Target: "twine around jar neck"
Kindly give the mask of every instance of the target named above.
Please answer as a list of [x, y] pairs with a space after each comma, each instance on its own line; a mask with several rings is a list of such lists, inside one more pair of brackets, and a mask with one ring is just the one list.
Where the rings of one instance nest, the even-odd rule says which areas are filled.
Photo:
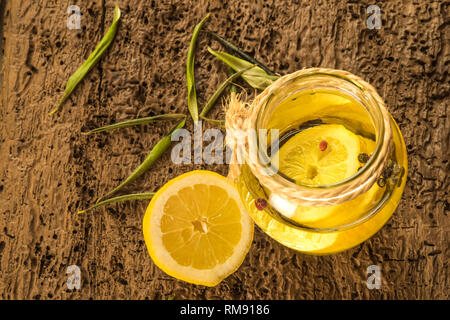
[[[227, 132], [227, 144], [233, 152], [228, 177], [235, 181], [240, 175], [240, 166], [237, 162], [238, 151], [242, 152], [245, 161], [261, 184], [280, 197], [296, 205], [314, 207], [336, 205], [353, 199], [369, 190], [381, 175], [391, 154], [392, 148], [392, 131], [390, 121], [390, 115], [386, 108], [383, 100], [372, 86], [358, 77], [346, 71], [323, 68], [311, 68], [297, 71], [280, 78], [268, 87], [250, 103], [242, 102], [239, 95], [232, 94], [226, 113], [225, 125]], [[380, 113], [380, 126], [377, 131], [377, 146], [371, 157], [364, 167], [351, 177], [341, 182], [332, 185], [308, 187], [295, 184], [276, 173], [272, 175], [267, 175], [267, 166], [262, 164], [259, 156], [249, 156], [249, 150], [257, 150], [256, 141], [240, 135], [250, 129], [257, 129], [258, 116], [270, 96], [289, 83], [302, 76], [315, 75], [321, 74], [337, 77], [349, 81], [362, 90], [377, 106], [376, 110]]]

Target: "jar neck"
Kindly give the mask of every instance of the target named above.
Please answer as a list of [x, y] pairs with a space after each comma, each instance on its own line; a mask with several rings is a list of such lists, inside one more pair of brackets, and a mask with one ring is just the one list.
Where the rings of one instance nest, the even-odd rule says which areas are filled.
[[[294, 183], [287, 177], [280, 172], [275, 173], [268, 177], [258, 176], [259, 165], [252, 163], [248, 164], [262, 184], [272, 192], [283, 193], [288, 198], [302, 205], [317, 206], [323, 206], [341, 203], [352, 199], [368, 190], [378, 179], [389, 158], [392, 146], [392, 134], [390, 126], [390, 117], [382, 100], [372, 86], [352, 74], [338, 70], [316, 68], [312, 69], [301, 70], [293, 74], [284, 77], [277, 81], [285, 80], [262, 93], [262, 99], [254, 101], [259, 105], [257, 116], [250, 120], [249, 127], [255, 128], [258, 133], [260, 129], [272, 130], [277, 123], [273, 118], [289, 100], [295, 100], [296, 95], [300, 94], [306, 90], [326, 90], [334, 91], [357, 102], [371, 120], [371, 131], [376, 142], [376, 148], [365, 165], [353, 175], [337, 183], [325, 185], [309, 185], [298, 183]], [[267, 150], [258, 150], [259, 141], [256, 148], [261, 158], [267, 157]], [[277, 128], [282, 131], [289, 127]], [[267, 164], [271, 159], [265, 159]], [[308, 110], [303, 111], [306, 115]]]

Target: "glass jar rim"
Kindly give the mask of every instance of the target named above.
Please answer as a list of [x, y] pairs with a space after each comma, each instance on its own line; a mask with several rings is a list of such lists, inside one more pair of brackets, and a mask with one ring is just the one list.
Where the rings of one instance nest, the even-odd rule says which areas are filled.
[[[374, 125], [376, 132], [376, 145], [374, 151], [367, 162], [354, 174], [345, 179], [332, 184], [317, 185], [294, 183], [283, 174], [276, 171], [272, 174], [284, 180], [293, 187], [298, 186], [312, 189], [322, 189], [338, 187], [351, 183], [369, 170], [376, 160], [380, 153], [383, 143], [385, 143], [384, 138], [385, 126], [382, 120], [379, 127]], [[375, 112], [381, 117], [382, 113], [381, 108], [377, 101], [372, 97], [371, 93], [365, 90], [365, 86], [343, 75], [341, 75], [322, 71], [318, 72], [312, 72], [303, 74], [290, 79], [287, 84], [292, 83], [300, 79], [305, 79], [309, 77], [318, 76], [330, 77], [342, 80], [351, 85], [355, 88], [372, 103]], [[262, 103], [265, 105], [259, 110], [255, 123], [255, 128], [257, 132], [259, 128], [258, 125], [261, 121], [261, 117], [270, 101], [276, 93], [272, 93], [263, 99]], [[266, 163], [270, 163], [270, 160], [265, 152], [261, 152], [258, 150], [259, 155]], [[359, 101], [369, 113], [373, 122], [374, 122], [373, 115], [368, 109], [365, 103], [358, 99], [358, 103]], [[257, 146], [259, 146], [259, 135], [257, 135]], [[287, 99], [291, 95], [287, 95], [283, 100]]]
[[[288, 87], [289, 91], [278, 100], [272, 103], [275, 107], [300, 90], [294, 86], [287, 87], [291, 84], [303, 79], [313, 79], [309, 84], [323, 83], [324, 76], [329, 79], [328, 88], [342, 89], [343, 83], [350, 91], [346, 93], [357, 92], [356, 98], [370, 115], [376, 135], [376, 145], [371, 157], [360, 170], [350, 177], [335, 184], [325, 185], [299, 185], [284, 177], [275, 170], [268, 174], [264, 174], [265, 168], [262, 164], [254, 160], [256, 156], [266, 163], [271, 163], [267, 153], [261, 153], [258, 147], [260, 146], [259, 135], [256, 135], [255, 142], [249, 141], [250, 150], [258, 150], [255, 155], [250, 154], [246, 161], [258, 182], [279, 196], [298, 205], [317, 207], [338, 204], [355, 198], [359, 195], [367, 192], [378, 179], [387, 163], [392, 151], [393, 135], [392, 118], [386, 108], [383, 100], [372, 86], [359, 77], [342, 70], [319, 68], [311, 68], [298, 71], [280, 78], [257, 97], [251, 105], [249, 117], [244, 126], [255, 130], [264, 129], [264, 125], [270, 121], [263, 122], [262, 117], [272, 99], [284, 88]], [[360, 217], [347, 223], [334, 227], [315, 228], [296, 223], [279, 212], [275, 215], [287, 223], [296, 228], [326, 232], [351, 228], [365, 221], [378, 212], [386, 203], [392, 193], [387, 189], [382, 198], [375, 206], [368, 210]], [[263, 211], [269, 210], [268, 214], [273, 215], [270, 211], [277, 211], [270, 206]], [[255, 195], [260, 194], [252, 190], [251, 186], [247, 185], [249, 191]], [[271, 114], [269, 109], [265, 119], [270, 119]], [[308, 86], [304, 85], [303, 89]]]

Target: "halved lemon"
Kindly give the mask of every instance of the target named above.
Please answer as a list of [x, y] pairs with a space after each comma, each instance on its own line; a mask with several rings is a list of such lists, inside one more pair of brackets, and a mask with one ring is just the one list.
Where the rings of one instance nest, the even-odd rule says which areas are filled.
[[[343, 180], [356, 173], [360, 165], [358, 161], [358, 155], [360, 152], [360, 146], [363, 142], [353, 133], [341, 125], [322, 125], [306, 129], [297, 134], [284, 144], [279, 151], [279, 168], [281, 172], [300, 184], [315, 185], [333, 184]], [[286, 200], [276, 195], [270, 195], [269, 201], [274, 208], [284, 215], [299, 223], [309, 225], [314, 222], [321, 221], [333, 213], [335, 206], [316, 207], [296, 206], [291, 204]], [[326, 142], [326, 148], [322, 151], [320, 146], [323, 141]]]
[[[343, 180], [349, 177], [355, 173], [359, 167], [358, 156], [360, 152], [360, 141], [356, 135], [341, 125], [322, 125], [306, 129], [297, 134], [289, 140], [280, 148], [279, 153], [280, 171], [300, 184], [319, 185], [332, 184]], [[322, 141], [326, 142], [326, 149], [322, 152], [320, 145]]]
[[143, 222], [143, 229], [145, 241], [148, 251], [155, 264], [165, 272], [174, 277], [191, 283], [209, 286], [215, 286], [228, 276], [237, 270], [242, 263], [251, 245], [253, 237], [253, 222], [245, 209], [235, 186], [224, 177], [211, 171], [192, 171], [171, 180], [160, 189], [152, 199], [146, 211]]

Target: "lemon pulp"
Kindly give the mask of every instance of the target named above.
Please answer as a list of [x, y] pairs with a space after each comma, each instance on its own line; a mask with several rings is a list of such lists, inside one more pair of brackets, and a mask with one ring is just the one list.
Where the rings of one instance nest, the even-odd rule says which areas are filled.
[[[299, 184], [308, 185], [325, 185], [339, 182], [355, 174], [362, 164], [358, 161], [358, 155], [363, 152], [368, 154], [372, 153], [375, 147], [374, 141], [357, 135], [347, 129], [342, 125], [332, 124], [330, 125], [321, 125], [306, 129], [297, 134], [287, 141], [279, 150], [279, 171]], [[342, 215], [338, 214], [353, 206], [352, 212], [361, 212], [372, 204], [379, 189], [375, 184], [370, 191], [355, 201], [351, 201], [345, 204], [320, 207], [293, 206], [287, 201], [275, 194], [270, 194], [269, 199], [270, 203], [277, 211], [296, 222], [312, 227], [332, 227], [344, 223], [355, 216], [350, 214]], [[320, 145], [325, 141], [327, 146], [321, 150]]]
[[[345, 179], [353, 175], [359, 167], [358, 156], [360, 152], [360, 142], [357, 136], [342, 125], [331, 124], [317, 126], [303, 130], [290, 139], [280, 148], [279, 155], [280, 166], [279, 171], [300, 184], [313, 185], [323, 185], [336, 183]], [[323, 150], [319, 147], [323, 141], [325, 145]]]
[[216, 285], [239, 267], [249, 250], [253, 234], [253, 223], [245, 209], [233, 184], [218, 174], [208, 171], [192, 171], [170, 181], [156, 193], [149, 205], [144, 218], [143, 228], [145, 241], [150, 255], [155, 263], [168, 274], [188, 282], [210, 286]]

